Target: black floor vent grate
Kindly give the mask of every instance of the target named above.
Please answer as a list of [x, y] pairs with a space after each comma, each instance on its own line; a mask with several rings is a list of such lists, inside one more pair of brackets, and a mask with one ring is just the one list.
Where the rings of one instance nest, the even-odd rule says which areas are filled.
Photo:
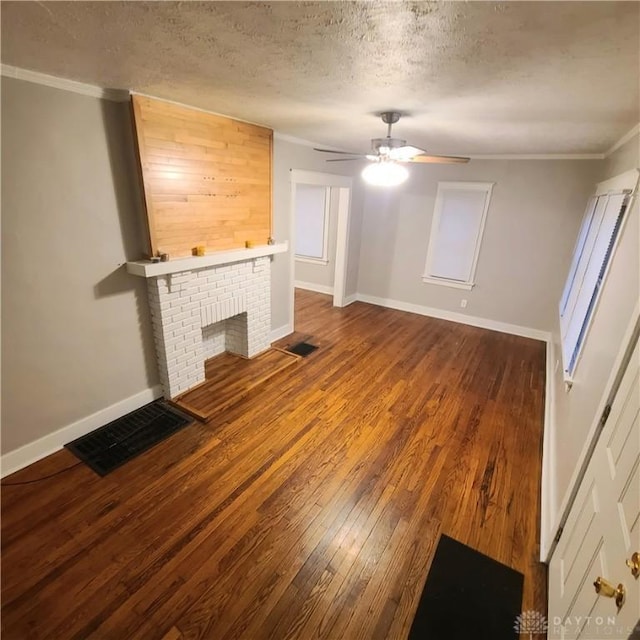
[[313, 352], [318, 349], [318, 347], [309, 343], [305, 342], [301, 342], [294, 345], [287, 347], [286, 350], [291, 353], [304, 357], [307, 356]]
[[97, 473], [104, 476], [140, 454], [146, 451], [192, 422], [192, 419], [185, 416], [161, 401], [156, 401], [140, 408], [64, 446]]

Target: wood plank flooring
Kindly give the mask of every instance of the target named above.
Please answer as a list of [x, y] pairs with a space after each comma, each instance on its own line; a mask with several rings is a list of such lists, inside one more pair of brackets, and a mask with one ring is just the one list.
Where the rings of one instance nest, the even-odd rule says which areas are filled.
[[301, 357], [279, 348], [271, 348], [251, 359], [226, 352], [205, 361], [205, 382], [175, 398], [173, 403], [202, 421], [209, 421], [244, 399], [258, 387], [286, 368], [299, 362]]
[[[280, 344], [312, 336], [319, 349], [298, 365], [282, 371], [238, 404], [207, 424], [195, 423], [103, 479], [82, 465], [42, 482], [2, 488], [2, 640], [47, 639], [312, 639], [406, 639], [440, 532], [445, 533], [525, 573], [523, 609], [546, 610], [545, 569], [537, 561], [545, 350], [540, 342], [359, 303], [335, 310], [328, 295], [296, 292], [296, 334]], [[10, 477], [3, 482], [29, 481], [75, 464], [72, 454], [62, 451]]]

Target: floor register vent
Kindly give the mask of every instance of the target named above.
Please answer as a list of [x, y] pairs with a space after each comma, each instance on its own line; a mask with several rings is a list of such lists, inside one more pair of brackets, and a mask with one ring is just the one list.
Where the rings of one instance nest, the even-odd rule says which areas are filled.
[[159, 400], [146, 405], [99, 428], [84, 436], [65, 445], [66, 448], [98, 474], [104, 476], [164, 440], [192, 422], [192, 418], [186, 416], [163, 401]]

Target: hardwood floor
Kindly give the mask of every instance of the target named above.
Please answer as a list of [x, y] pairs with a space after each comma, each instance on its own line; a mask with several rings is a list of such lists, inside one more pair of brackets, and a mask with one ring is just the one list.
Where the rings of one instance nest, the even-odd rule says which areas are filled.
[[[162, 639], [402, 639], [407, 635], [441, 531], [525, 573], [523, 609], [546, 610], [545, 569], [537, 562], [545, 349], [540, 342], [359, 303], [333, 310], [330, 297], [298, 290], [296, 301], [298, 334], [279, 343], [283, 345], [311, 335], [320, 348], [302, 362], [279, 373], [235, 407], [205, 425], [195, 423], [103, 479], [82, 465], [42, 482], [2, 488], [2, 639], [34, 638]], [[70, 453], [62, 451], [4, 480], [18, 482], [50, 474], [75, 463]]]

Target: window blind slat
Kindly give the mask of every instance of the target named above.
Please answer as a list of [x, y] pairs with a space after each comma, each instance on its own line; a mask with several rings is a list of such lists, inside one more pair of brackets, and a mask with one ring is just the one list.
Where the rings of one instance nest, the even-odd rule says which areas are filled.
[[563, 353], [565, 365], [569, 362], [573, 348], [568, 345], [567, 338], [572, 324], [575, 320], [576, 307], [582, 288], [585, 275], [590, 262], [592, 253], [596, 245], [605, 210], [609, 199], [608, 194], [597, 198], [595, 209], [584, 241], [568, 293], [564, 314], [560, 317], [561, 333], [563, 340]]
[[582, 253], [579, 259], [568, 297], [567, 307], [571, 312], [563, 337], [563, 354], [566, 372], [571, 373], [575, 366], [582, 342], [584, 338], [613, 249], [627, 204], [627, 197], [624, 193], [598, 197], [598, 202]]
[[574, 250], [573, 257], [568, 276], [563, 292], [560, 303], [560, 312], [561, 318], [565, 315], [566, 307], [572, 288], [578, 265], [584, 249], [585, 242], [592, 224], [594, 213], [598, 199], [596, 196], [592, 196], [589, 200], [584, 214], [578, 238]]
[[575, 344], [573, 353], [569, 364], [570, 370], [573, 370], [580, 348], [585, 336], [588, 322], [598, 297], [613, 250], [617, 236], [621, 226], [624, 214], [626, 210], [626, 200], [620, 208], [611, 237], [607, 246], [606, 252], [598, 276], [595, 287], [590, 300], [581, 329]]

